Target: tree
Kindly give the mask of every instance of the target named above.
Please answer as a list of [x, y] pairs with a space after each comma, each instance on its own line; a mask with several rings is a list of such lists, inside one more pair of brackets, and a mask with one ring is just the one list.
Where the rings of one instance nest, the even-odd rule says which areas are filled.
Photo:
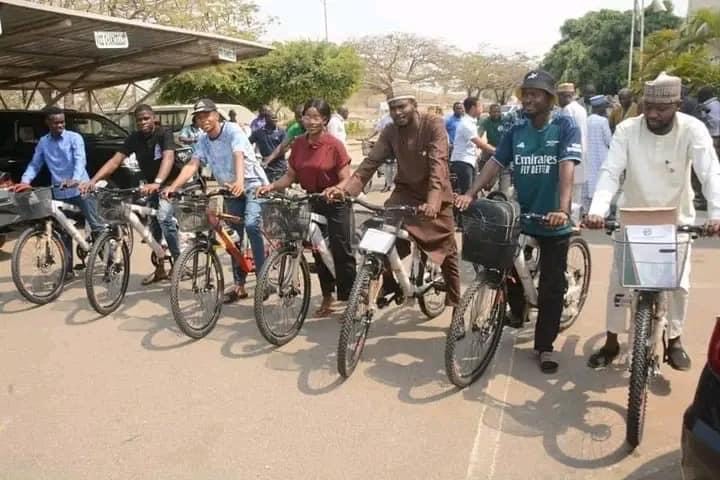
[[165, 85], [160, 96], [162, 102], [193, 102], [203, 96], [230, 103], [241, 103], [253, 109], [277, 99], [290, 108], [313, 97], [323, 98], [335, 107], [340, 106], [360, 85], [362, 70], [361, 61], [351, 48], [323, 42], [299, 41], [275, 45], [276, 49], [266, 56], [240, 64], [213, 68], [183, 74]]
[[394, 81], [400, 79], [407, 80], [414, 84], [433, 84], [439, 80], [446, 78], [444, 67], [448, 59], [450, 48], [440, 41], [408, 33], [392, 33], [387, 35], [373, 36], [367, 36], [347, 42], [346, 46], [353, 48], [364, 62], [365, 73], [364, 82], [366, 87], [373, 91], [386, 94]]
[[456, 56], [452, 62], [451, 72], [456, 83], [470, 96], [478, 96], [488, 91], [492, 92], [496, 101], [501, 104], [505, 103], [526, 72], [532, 67], [532, 60], [524, 54], [519, 53], [509, 56], [498, 54], [483, 55], [477, 51]]
[[264, 33], [268, 23], [274, 21], [274, 18], [261, 17], [259, 6], [253, 0], [105, 0], [32, 0], [38, 3], [96, 13], [127, 19], [173, 26], [205, 32], [210, 32], [254, 40]]
[[[542, 66], [554, 75], [558, 81], [570, 81], [582, 85], [593, 83], [600, 92], [615, 93], [626, 84], [630, 36], [633, 11], [623, 12], [605, 9], [591, 12], [578, 19], [567, 20], [561, 28], [562, 39], [554, 45], [543, 61]], [[655, 13], [647, 11], [645, 15], [645, 28], [646, 34], [665, 29], [675, 29], [680, 23], [680, 18], [671, 13], [673, 8], [672, 2], [666, 0], [665, 4], [668, 11]], [[636, 32], [635, 44], [639, 45], [639, 36]]]
[[[685, 25], [675, 30], [669, 29], [658, 31], [649, 36], [646, 42], [645, 57], [641, 78], [655, 78], [662, 70], [682, 78], [684, 84], [695, 90], [706, 85], [720, 89], [720, 66], [712, 49], [717, 47], [717, 42], [720, 37], [720, 11], [706, 9], [698, 11]], [[639, 89], [640, 85], [635, 86]]]

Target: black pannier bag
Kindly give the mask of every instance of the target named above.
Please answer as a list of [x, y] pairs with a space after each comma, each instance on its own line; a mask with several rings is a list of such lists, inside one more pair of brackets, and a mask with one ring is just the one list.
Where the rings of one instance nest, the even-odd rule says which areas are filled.
[[518, 203], [501, 200], [492, 200], [484, 198], [474, 201], [462, 214], [463, 235], [462, 258], [466, 261], [489, 269], [506, 270], [512, 267], [518, 246], [520, 209]]

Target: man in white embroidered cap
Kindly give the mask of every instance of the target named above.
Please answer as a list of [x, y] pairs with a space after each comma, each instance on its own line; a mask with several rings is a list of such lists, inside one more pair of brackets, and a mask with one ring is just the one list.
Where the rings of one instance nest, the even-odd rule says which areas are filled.
[[[693, 167], [701, 182], [708, 204], [708, 231], [716, 235], [720, 230], [720, 168], [712, 139], [703, 123], [694, 117], [679, 112], [681, 104], [681, 80], [663, 72], [654, 81], [646, 82], [644, 89], [644, 114], [624, 121], [617, 126], [606, 160], [601, 168], [597, 185], [586, 224], [590, 227], [601, 228], [609, 211], [611, 200], [619, 188], [621, 174], [625, 172], [626, 176], [618, 206], [622, 208], [675, 208], [677, 212], [676, 224], [681, 225], [695, 224], [694, 194], [691, 185], [691, 172]], [[681, 335], [687, 311], [690, 265], [689, 246], [680, 289], [669, 292], [667, 361], [675, 370], [688, 370], [692, 364], [681, 342]], [[617, 305], [616, 299], [627, 295], [627, 290], [620, 287], [618, 274], [614, 264], [611, 274], [607, 303], [607, 335], [605, 345], [590, 357], [588, 363], [591, 368], [602, 368], [611, 363], [619, 353], [618, 333], [625, 330], [627, 308]]]

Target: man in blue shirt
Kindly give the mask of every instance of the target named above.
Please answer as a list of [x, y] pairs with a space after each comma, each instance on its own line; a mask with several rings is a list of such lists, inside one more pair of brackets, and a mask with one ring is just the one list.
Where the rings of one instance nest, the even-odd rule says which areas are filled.
[[[166, 196], [187, 182], [197, 171], [201, 165], [208, 165], [219, 185], [228, 188], [236, 198], [224, 200], [228, 214], [244, 218], [245, 227], [251, 246], [256, 267], [256, 271], [260, 271], [265, 260], [264, 245], [261, 230], [261, 206], [255, 194], [257, 188], [269, 183], [248, 139], [237, 124], [221, 121], [215, 103], [209, 99], [202, 99], [196, 103], [193, 114], [197, 116], [200, 125], [205, 133], [201, 136], [191, 159], [183, 168], [175, 180], [165, 191]], [[225, 304], [249, 297], [245, 287], [246, 274], [233, 258], [233, 272], [235, 285], [225, 293]], [[241, 239], [243, 237], [242, 224], [232, 224]]]
[[541, 70], [534, 70], [525, 75], [521, 90], [522, 103], [525, 117], [518, 122], [503, 137], [492, 160], [487, 162], [470, 190], [456, 200], [456, 206], [462, 210], [466, 209], [482, 188], [490, 184], [502, 169], [512, 165], [515, 186], [522, 213], [533, 213], [545, 216], [545, 222], [522, 222], [523, 232], [536, 238], [540, 246], [540, 281], [538, 291], [538, 316], [535, 334], [535, 349], [539, 354], [540, 369], [545, 373], [554, 373], [559, 366], [553, 354], [553, 344], [558, 334], [566, 286], [565, 272], [567, 264], [567, 255], [571, 230], [570, 215], [575, 165], [580, 163], [582, 152], [580, 130], [569, 116], [561, 115], [551, 118], [551, 113], [555, 100], [555, 81], [549, 73]]
[[[65, 117], [63, 111], [56, 107], [45, 108], [45, 120], [48, 127], [49, 133], [40, 138], [31, 161], [23, 174], [20, 184], [15, 187], [16, 192], [27, 189], [39, 173], [43, 165], [47, 166], [51, 176], [51, 180], [54, 185], [61, 184], [76, 185], [89, 179], [86, 169], [86, 154], [84, 142], [82, 136], [75, 132], [65, 130]], [[53, 198], [70, 204], [80, 209], [94, 234], [98, 233], [105, 228], [97, 214], [95, 201], [93, 197], [83, 198], [77, 188], [53, 188]], [[62, 229], [60, 233], [64, 246], [68, 268], [66, 275], [66, 280], [71, 280], [75, 276], [72, 269], [73, 260], [72, 237]]]
[[[249, 138], [250, 143], [256, 145], [262, 157], [266, 158], [270, 157], [277, 147], [281, 145], [286, 137], [286, 131], [277, 126], [277, 116], [273, 113], [269, 113], [266, 117], [264, 126], [257, 130], [253, 131]], [[269, 181], [273, 182], [283, 176], [287, 170], [287, 162], [283, 153], [269, 161], [264, 162], [263, 165]]]
[[453, 106], [453, 114], [448, 117], [445, 122], [445, 126], [448, 134], [449, 143], [451, 150], [454, 143], [454, 141], [458, 124], [460, 123], [465, 113], [464, 106], [462, 102], [455, 102]]

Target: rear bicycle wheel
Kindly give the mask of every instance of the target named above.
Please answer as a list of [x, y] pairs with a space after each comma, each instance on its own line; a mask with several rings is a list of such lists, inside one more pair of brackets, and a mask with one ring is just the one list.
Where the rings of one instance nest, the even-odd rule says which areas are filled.
[[459, 305], [454, 311], [447, 337], [445, 352], [445, 367], [449, 380], [459, 388], [465, 388], [478, 379], [485, 371], [493, 358], [502, 335], [505, 307], [504, 294], [501, 288], [489, 284], [484, 273], [480, 273], [475, 281], [464, 294]]
[[567, 289], [564, 300], [564, 306], [560, 322], [560, 331], [564, 331], [573, 325], [581, 313], [587, 297], [591, 275], [591, 259], [589, 246], [583, 238], [579, 237], [572, 237], [569, 244], [567, 260], [566, 278], [567, 282]]
[[371, 291], [378, 292], [381, 276], [376, 273], [372, 264], [366, 263], [360, 268], [352, 288], [344, 315], [338, 343], [337, 364], [338, 372], [342, 377], [347, 378], [351, 375], [358, 363], [364, 347], [372, 318], [371, 301]]
[[203, 338], [211, 332], [216, 324], [222, 308], [224, 281], [221, 264], [213, 249], [203, 244], [197, 244], [181, 253], [172, 271], [170, 297], [173, 316], [180, 330], [188, 336], [195, 339]]
[[23, 232], [18, 239], [13, 250], [11, 260], [11, 272], [13, 281], [19, 293], [30, 302], [40, 305], [46, 304], [56, 299], [63, 291], [65, 273], [67, 269], [67, 260], [62, 242], [57, 232], [53, 229], [49, 238], [45, 230], [32, 227]]
[[440, 267], [430, 261], [427, 255], [423, 254], [419, 267], [416, 279], [416, 286], [421, 287], [425, 285], [432, 285], [418, 300], [419, 306], [421, 310], [429, 319], [433, 319], [443, 313], [445, 309], [446, 291], [447, 287], [441, 273]]
[[299, 333], [306, 318], [310, 302], [311, 290], [310, 273], [306, 260], [301, 251], [293, 247], [287, 247], [273, 252], [265, 262], [258, 277], [254, 300], [254, 308], [255, 318], [258, 328], [265, 339], [273, 345], [281, 346], [291, 341]]
[[647, 402], [649, 373], [652, 361], [652, 348], [651, 344], [653, 311], [655, 295], [651, 294], [640, 294], [637, 303], [634, 319], [634, 325], [631, 366], [626, 424], [626, 441], [634, 450], [642, 440]]
[[126, 294], [130, 273], [130, 254], [126, 243], [118, 231], [107, 231], [95, 240], [89, 255], [85, 275], [86, 292], [90, 303], [94, 310], [103, 315], [108, 315], [119, 307]]

